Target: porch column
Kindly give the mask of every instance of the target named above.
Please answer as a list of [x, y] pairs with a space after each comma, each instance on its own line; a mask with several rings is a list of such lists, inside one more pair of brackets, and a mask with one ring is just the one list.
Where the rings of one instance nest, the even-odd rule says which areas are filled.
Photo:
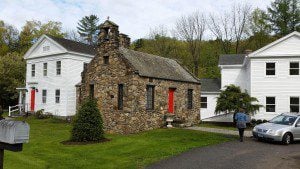
[[21, 114], [22, 108], [22, 99], [23, 95], [22, 94], [22, 90], [19, 90], [19, 100], [18, 104], [19, 114]]

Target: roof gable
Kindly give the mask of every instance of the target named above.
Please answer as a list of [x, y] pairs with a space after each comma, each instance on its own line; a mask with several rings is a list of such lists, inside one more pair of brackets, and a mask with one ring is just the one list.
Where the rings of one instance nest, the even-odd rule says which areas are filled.
[[158, 56], [145, 53], [139, 52], [125, 48], [120, 48], [120, 52], [130, 63], [138, 73], [141, 76], [170, 80], [188, 82], [195, 83], [199, 83], [198, 79], [195, 77], [185, 69], [177, 62], [175, 60]]
[[300, 33], [295, 31], [271, 43], [260, 49], [253, 52], [254, 53], [249, 54], [249, 57], [255, 57], [274, 56], [300, 56]]
[[[67, 51], [64, 47], [58, 44], [51, 39], [45, 35], [42, 35], [34, 45], [25, 53], [24, 57], [25, 59], [29, 59], [43, 56], [50, 55], [54, 54], [63, 53]], [[48, 48], [48, 50], [44, 50], [44, 46], [46, 48]]]
[[[24, 56], [25, 59], [29, 59], [39, 57], [69, 52], [81, 54], [85, 55], [89, 55], [90, 57], [94, 57], [95, 54], [96, 56], [96, 47], [82, 43], [62, 38], [58, 38], [50, 35], [42, 35], [34, 45], [28, 50]], [[49, 46], [49, 50], [45, 51], [42, 49], [46, 46]]]

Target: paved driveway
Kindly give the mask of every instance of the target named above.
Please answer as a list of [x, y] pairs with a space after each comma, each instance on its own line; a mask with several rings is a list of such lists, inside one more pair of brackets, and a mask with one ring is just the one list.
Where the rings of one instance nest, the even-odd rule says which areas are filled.
[[275, 168], [294, 169], [300, 169], [300, 142], [293, 144], [287, 146], [273, 143], [259, 142], [250, 138], [246, 138], [244, 142], [233, 141], [212, 146], [200, 148], [193, 149], [189, 151], [179, 155], [159, 162], [148, 167], [150, 169], [209, 169], [271, 169]]

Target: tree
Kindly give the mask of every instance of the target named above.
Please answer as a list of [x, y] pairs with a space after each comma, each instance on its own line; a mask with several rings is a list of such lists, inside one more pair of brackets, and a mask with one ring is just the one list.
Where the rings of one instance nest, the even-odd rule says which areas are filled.
[[299, 27], [300, 19], [300, 0], [274, 0], [276, 1], [272, 2], [270, 7], [268, 7], [268, 20], [272, 26], [272, 30], [274, 31], [276, 35], [280, 36], [284, 36], [290, 33], [295, 30], [300, 31], [300, 25]]
[[[251, 15], [250, 34], [251, 35], [248, 40], [251, 44], [251, 41], [253, 45], [252, 49], [255, 50], [260, 48], [264, 46], [274, 40], [270, 35], [272, 30], [271, 31], [271, 27], [267, 22], [267, 16], [266, 12], [258, 8], [254, 10]], [[248, 44], [247, 46], [252, 46]]]
[[221, 15], [217, 15], [211, 14], [209, 18], [210, 18], [209, 28], [212, 33], [216, 36], [216, 38], [220, 43], [225, 54], [227, 54], [231, 53], [231, 49], [234, 45], [234, 51], [235, 53], [239, 53], [240, 45], [241, 40], [246, 38], [249, 23], [251, 7], [247, 4], [234, 4], [231, 8], [231, 12], [225, 12], [225, 13]]
[[78, 23], [78, 27], [77, 27], [79, 35], [82, 37], [90, 44], [93, 45], [97, 44], [98, 35], [99, 31], [99, 26], [98, 21], [99, 23], [99, 18], [95, 15], [89, 15], [91, 16], [86, 16], [81, 19]]
[[225, 86], [225, 87], [224, 91], [223, 89], [222, 91], [217, 99], [217, 103], [215, 111], [216, 114], [222, 113], [222, 112], [226, 114], [230, 113], [234, 113], [238, 112], [239, 108], [241, 108], [245, 109], [246, 113], [250, 114], [254, 114], [257, 110], [258, 111], [261, 106], [261, 105], [253, 103], [254, 102], [258, 102], [258, 101], [255, 97], [251, 97], [247, 92], [242, 92], [240, 88], [240, 87], [234, 85]]
[[85, 43], [86, 43], [84, 39], [80, 36], [76, 30], [70, 30], [65, 32], [65, 37], [64, 38], [78, 42]]
[[20, 39], [21, 53], [25, 53], [33, 44], [35, 42], [39, 39], [38, 38], [44, 34], [48, 34], [57, 37], [64, 37], [64, 33], [62, 31], [62, 23], [60, 22], [50, 21], [44, 24], [39, 21], [38, 21], [32, 20], [34, 21], [26, 21], [26, 24], [24, 25], [20, 34]]
[[16, 88], [25, 85], [24, 80], [25, 82], [25, 74], [26, 70], [25, 66], [25, 62], [22, 56], [22, 55], [19, 54], [15, 52], [11, 53], [9, 53], [3, 56], [0, 56], [0, 105], [4, 108], [10, 106], [8, 105], [13, 105], [17, 104], [18, 93], [16, 92]]
[[134, 50], [138, 50], [144, 47], [144, 39], [141, 38], [136, 40], [132, 43], [132, 47]]
[[239, 53], [240, 41], [245, 38], [245, 36], [248, 30], [251, 11], [251, 9], [249, 5], [247, 4], [239, 5], [241, 4], [236, 5], [234, 4], [232, 8], [232, 16], [233, 32], [235, 43], [235, 53]]
[[96, 100], [90, 99], [83, 101], [83, 102], [76, 115], [73, 124], [71, 139], [71, 141], [83, 142], [92, 141], [99, 141], [103, 139], [104, 139], [103, 123], [99, 109], [98, 109]]
[[199, 60], [201, 53], [202, 49], [201, 45], [205, 30], [206, 30], [206, 18], [204, 14], [200, 14], [199, 12], [195, 12], [190, 15], [184, 16], [181, 17], [176, 23], [176, 35], [181, 39], [185, 41], [186, 41], [188, 51], [192, 58], [193, 64], [193, 69], [194, 75], [198, 77], [199, 73]]
[[9, 52], [13, 52], [18, 50], [19, 33], [17, 29], [14, 26], [7, 24], [0, 20], [0, 55], [4, 55], [8, 53]]

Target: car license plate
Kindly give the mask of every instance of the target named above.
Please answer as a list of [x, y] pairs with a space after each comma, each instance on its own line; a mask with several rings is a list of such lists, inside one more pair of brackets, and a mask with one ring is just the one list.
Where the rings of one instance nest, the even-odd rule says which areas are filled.
[[258, 134], [258, 137], [263, 137], [263, 135], [262, 134]]

